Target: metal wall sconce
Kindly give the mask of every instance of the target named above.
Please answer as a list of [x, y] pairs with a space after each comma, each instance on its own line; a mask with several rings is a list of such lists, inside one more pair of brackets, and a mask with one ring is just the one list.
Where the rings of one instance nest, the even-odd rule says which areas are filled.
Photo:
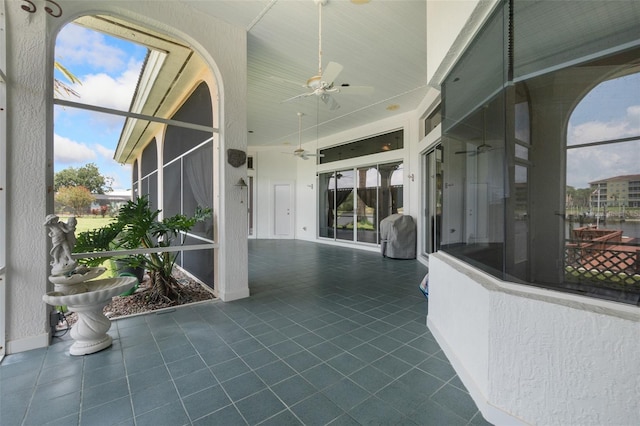
[[[51, 16], [57, 18], [61, 16], [63, 12], [61, 7], [58, 3], [53, 0], [45, 0], [45, 5], [44, 10]], [[29, 13], [34, 13], [38, 10], [36, 6], [31, 0], [20, 0], [27, 4], [21, 5], [21, 9]], [[54, 5], [56, 9], [52, 9], [48, 4]]]
[[[242, 190], [243, 190], [248, 187], [247, 183], [246, 182], [243, 178], [240, 178], [238, 182], [234, 185], [237, 187], [238, 187]], [[241, 198], [241, 204], [245, 203], [244, 202], [244, 197], [242, 193]]]

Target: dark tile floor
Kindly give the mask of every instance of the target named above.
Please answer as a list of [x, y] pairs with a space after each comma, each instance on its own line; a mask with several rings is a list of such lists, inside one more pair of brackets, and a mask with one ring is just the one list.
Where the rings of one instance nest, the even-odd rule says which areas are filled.
[[145, 315], [114, 321], [110, 333], [114, 339], [113, 347], [81, 358], [68, 355], [69, 338], [56, 339], [51, 347], [7, 356], [0, 366], [0, 424], [4, 426], [56, 424], [63, 425], [309, 425], [473, 425], [486, 423], [425, 324], [428, 303], [416, 287], [427, 270], [416, 261], [385, 259], [376, 253], [291, 240], [249, 240], [251, 298], [227, 303], [216, 301], [179, 308], [171, 312]]

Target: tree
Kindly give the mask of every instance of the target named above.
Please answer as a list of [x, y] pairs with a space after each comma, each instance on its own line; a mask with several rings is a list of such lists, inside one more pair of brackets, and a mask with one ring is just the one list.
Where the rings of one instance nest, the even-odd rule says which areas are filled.
[[95, 198], [86, 187], [80, 186], [64, 186], [58, 190], [55, 196], [55, 201], [73, 209], [75, 215], [79, 215], [88, 208], [95, 199]]
[[61, 187], [82, 186], [88, 189], [90, 193], [99, 194], [103, 194], [112, 190], [111, 185], [113, 178], [103, 176], [100, 172], [97, 166], [93, 163], [89, 163], [79, 168], [70, 167], [62, 170], [54, 175], [54, 190], [58, 192]]

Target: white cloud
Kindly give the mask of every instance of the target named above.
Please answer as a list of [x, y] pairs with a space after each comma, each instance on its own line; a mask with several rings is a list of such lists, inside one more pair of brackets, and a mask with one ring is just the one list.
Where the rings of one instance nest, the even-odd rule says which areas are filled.
[[640, 135], [640, 105], [635, 105], [627, 108], [626, 112], [626, 116], [620, 119], [604, 122], [595, 120], [574, 126], [570, 123], [568, 128], [567, 141], [568, 145], [573, 145], [599, 141], [616, 139]]
[[71, 70], [73, 70], [72, 64], [88, 64], [94, 67], [110, 72], [116, 71], [125, 67], [127, 54], [123, 50], [116, 47], [107, 45], [103, 34], [88, 29], [75, 24], [69, 24], [61, 30], [56, 40], [56, 59]]
[[113, 158], [114, 153], [114, 149], [111, 149], [104, 146], [100, 144], [95, 144], [94, 146], [99, 155], [103, 157], [108, 160], [112, 160]]
[[94, 151], [87, 146], [86, 144], [77, 142], [65, 137], [60, 136], [56, 134], [54, 137], [54, 159], [56, 163], [62, 164], [85, 163], [95, 159], [96, 155]]
[[577, 188], [586, 188], [590, 182], [610, 177], [640, 173], [640, 142], [626, 142], [614, 144], [572, 149], [567, 151], [567, 184]]
[[81, 85], [76, 84], [73, 87], [80, 95], [79, 101], [82, 103], [127, 111], [137, 84], [141, 66], [139, 62], [131, 61], [128, 68], [120, 75], [113, 76], [102, 73], [83, 76]]

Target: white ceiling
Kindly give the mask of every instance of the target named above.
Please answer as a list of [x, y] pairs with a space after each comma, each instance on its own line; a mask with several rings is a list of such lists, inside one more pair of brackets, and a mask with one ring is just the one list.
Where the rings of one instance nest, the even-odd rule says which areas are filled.
[[[298, 144], [298, 112], [304, 112], [302, 142], [308, 141], [415, 109], [426, 94], [426, 0], [373, 0], [369, 2], [342, 0], [329, 0], [322, 10], [322, 35], [323, 69], [331, 61], [339, 63], [345, 67], [336, 80], [336, 85], [373, 86], [376, 90], [370, 95], [334, 94], [341, 107], [332, 112], [314, 96], [284, 103], [282, 101], [309, 90], [301, 86], [318, 72], [318, 7], [314, 0], [208, 1], [196, 0], [182, 0], [187, 6], [248, 30], [248, 146], [280, 145], [285, 143]], [[388, 110], [389, 105], [398, 105], [396, 109]], [[319, 125], [316, 135], [316, 121]], [[290, 82], [300, 82], [299, 86]]]

